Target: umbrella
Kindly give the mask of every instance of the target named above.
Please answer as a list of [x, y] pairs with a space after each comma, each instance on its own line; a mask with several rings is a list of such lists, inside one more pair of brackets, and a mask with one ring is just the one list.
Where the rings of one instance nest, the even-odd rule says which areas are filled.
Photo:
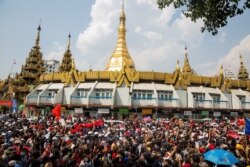
[[205, 160], [212, 162], [217, 165], [233, 165], [237, 163], [238, 161], [239, 163], [239, 159], [235, 157], [235, 155], [230, 152], [226, 151], [222, 149], [214, 149], [209, 151], [204, 154]]

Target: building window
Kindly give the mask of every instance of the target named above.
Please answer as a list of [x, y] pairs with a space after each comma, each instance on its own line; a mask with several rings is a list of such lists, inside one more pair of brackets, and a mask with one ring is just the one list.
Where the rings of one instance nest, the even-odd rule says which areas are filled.
[[149, 100], [147, 99], [151, 100], [153, 95], [153, 91], [149, 90], [133, 90], [133, 98], [136, 99], [141, 100], [139, 99], [145, 100]]
[[158, 92], [158, 96], [159, 100], [172, 100], [173, 96], [173, 92], [171, 91], [158, 91], [157, 94]]

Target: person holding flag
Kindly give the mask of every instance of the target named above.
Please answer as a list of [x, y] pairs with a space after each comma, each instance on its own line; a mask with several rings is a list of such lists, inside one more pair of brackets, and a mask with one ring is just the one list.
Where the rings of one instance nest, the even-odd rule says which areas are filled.
[[61, 104], [57, 104], [54, 108], [53, 110], [52, 108], [52, 114], [56, 119], [56, 121], [60, 121], [59, 120], [61, 116]]

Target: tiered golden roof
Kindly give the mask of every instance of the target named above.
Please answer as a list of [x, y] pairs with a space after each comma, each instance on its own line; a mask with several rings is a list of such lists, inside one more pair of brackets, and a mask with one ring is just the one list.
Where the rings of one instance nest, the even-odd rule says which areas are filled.
[[245, 66], [244, 65], [242, 56], [240, 54], [240, 67], [238, 75], [238, 79], [244, 80], [248, 79], [249, 75]]
[[39, 80], [41, 73], [42, 75], [45, 71], [44, 62], [42, 58], [42, 54], [40, 50], [40, 34], [41, 28], [39, 24], [35, 45], [32, 48], [26, 61], [25, 65], [22, 65], [21, 72], [13, 77], [9, 75], [7, 79], [0, 84], [0, 91], [3, 95], [3, 99], [9, 99], [13, 98], [13, 94], [15, 94], [15, 98], [20, 102], [22, 102], [24, 98], [30, 91], [35, 86], [39, 84]]
[[28, 58], [26, 58], [26, 63], [22, 67], [20, 75], [26, 82], [27, 84], [32, 85], [36, 85], [41, 74], [45, 72], [44, 62], [43, 59], [42, 54], [40, 50], [40, 33], [41, 29], [40, 24], [37, 30], [38, 30], [35, 46], [32, 48], [29, 54]]
[[124, 2], [122, 5], [122, 9], [120, 15], [120, 22], [118, 30], [118, 37], [116, 47], [112, 55], [109, 59], [107, 64], [105, 70], [110, 71], [118, 71], [122, 70], [123, 66], [135, 69], [135, 66], [133, 61], [128, 51], [126, 43], [126, 30], [125, 26], [126, 18], [124, 10]]
[[71, 36], [69, 33], [68, 40], [68, 44], [66, 52], [65, 52], [61, 63], [59, 68], [59, 72], [69, 72], [71, 70], [72, 66], [72, 56], [70, 48], [70, 40]]

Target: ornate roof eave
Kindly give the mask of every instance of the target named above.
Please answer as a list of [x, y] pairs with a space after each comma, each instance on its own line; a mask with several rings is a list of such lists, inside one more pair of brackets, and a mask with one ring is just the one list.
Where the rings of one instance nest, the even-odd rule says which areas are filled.
[[203, 86], [217, 88], [221, 89], [223, 92], [228, 91], [232, 88], [240, 88], [246, 90], [250, 90], [250, 80], [238, 80], [224, 79], [224, 75], [210, 76], [212, 77], [207, 76], [203, 76], [194, 74], [183, 74], [179, 71], [175, 71], [173, 74], [169, 73], [157, 72], [149, 71], [151, 72], [143, 71], [136, 71], [133, 69], [127, 68], [122, 69], [124, 70], [118, 71], [92, 71], [78, 72], [76, 69], [70, 72], [54, 73], [43, 74], [40, 78], [40, 83], [57, 82], [61, 82], [67, 85], [73, 82], [75, 85], [77, 82], [100, 81], [104, 81], [116, 83], [118, 87], [125, 83], [125, 85], [129, 87], [132, 82], [137, 83], [146, 81], [155, 82], [174, 85], [176, 88], [180, 87], [185, 90], [189, 86]]

